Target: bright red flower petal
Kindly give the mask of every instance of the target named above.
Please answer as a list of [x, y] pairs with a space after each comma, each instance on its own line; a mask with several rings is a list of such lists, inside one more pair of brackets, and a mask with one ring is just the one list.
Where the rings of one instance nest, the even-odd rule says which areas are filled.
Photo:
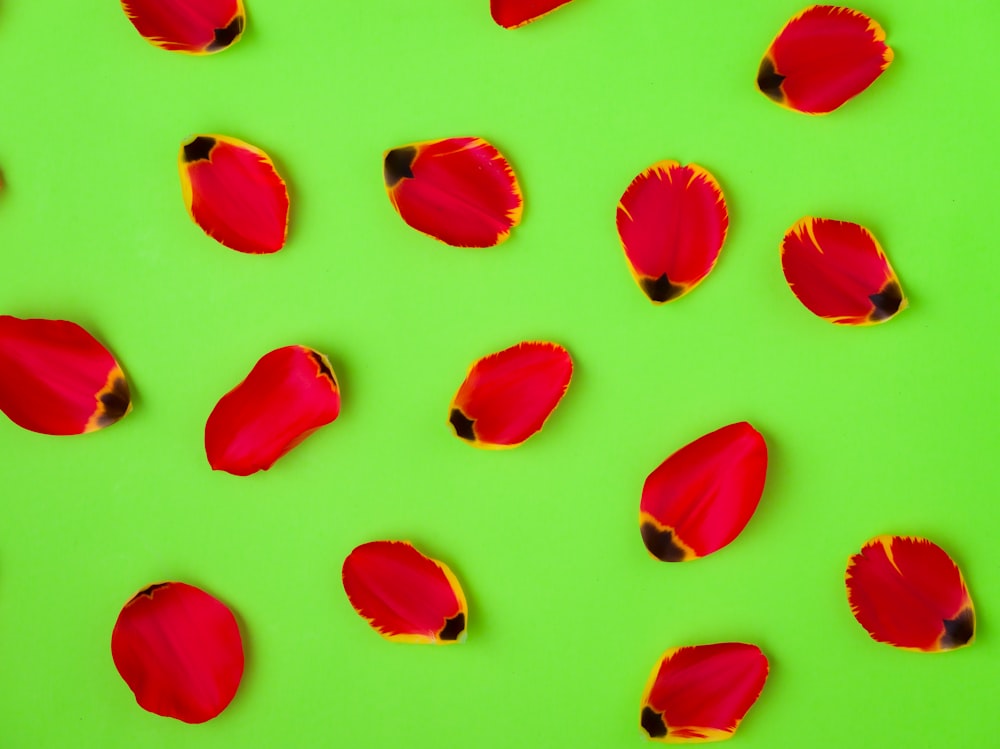
[[413, 228], [450, 245], [460, 247], [490, 247], [506, 240], [511, 229], [520, 222], [523, 205], [521, 190], [511, 166], [496, 148], [481, 138], [465, 137], [417, 143], [392, 149], [384, 154], [384, 179], [389, 199], [405, 222]]
[[667, 651], [651, 675], [642, 700], [640, 725], [649, 738], [667, 743], [716, 741], [730, 738], [763, 689], [769, 670], [767, 659], [758, 646], [742, 643], [721, 643], [675, 648]]
[[556, 343], [524, 342], [480, 359], [474, 363], [452, 401], [449, 414], [449, 421], [457, 436], [480, 448], [508, 448], [518, 445], [540, 430], [565, 393], [571, 379], [573, 367], [569, 353]]
[[660, 161], [639, 174], [625, 191], [617, 208], [617, 228], [632, 273], [640, 287], [654, 303], [664, 303], [683, 296], [700, 283], [715, 265], [728, 230], [728, 212], [720, 186], [710, 173], [695, 164], [684, 166], [674, 161]]
[[650, 554], [663, 561], [687, 561], [715, 552], [733, 541], [744, 528], [756, 509], [763, 491], [768, 461], [766, 444], [762, 435], [746, 422], [732, 424], [700, 437], [671, 455], [646, 478], [640, 504], [640, 527], [643, 540]]
[[778, 103], [791, 109], [810, 114], [823, 114], [834, 110], [870, 86], [893, 60], [893, 52], [885, 43], [885, 33], [878, 23], [858, 11], [842, 7], [822, 5], [809, 7], [788, 22], [772, 43], [759, 66], [757, 84], [760, 91]]
[[408, 541], [375, 541], [356, 547], [345, 560], [342, 571], [344, 589], [353, 607], [377, 631], [386, 639], [408, 642], [446, 644], [464, 640], [468, 617], [467, 602], [458, 580], [447, 566], [422, 554]]
[[885, 322], [907, 307], [907, 301], [898, 279], [881, 247], [869, 230], [857, 224], [806, 216], [789, 229], [782, 242], [781, 251], [782, 268], [789, 286], [801, 303], [813, 313], [833, 323], [851, 325], [868, 325]]
[[134, 596], [121, 611], [112, 633], [111, 648], [116, 668], [134, 694], [139, 705], [149, 712], [191, 723], [202, 723], [215, 717], [227, 707], [235, 695], [244, 671], [244, 655], [240, 633], [235, 617], [225, 605], [204, 591], [181, 582], [166, 582], [149, 586]]
[[260, 359], [245, 379], [218, 402], [208, 419], [205, 431], [205, 444], [208, 460], [213, 469], [243, 476], [268, 469], [282, 456], [320, 427], [333, 421], [339, 415], [341, 400], [338, 384], [329, 362], [323, 354], [303, 346], [289, 346], [270, 352]]
[[242, 0], [121, 0], [122, 6], [129, 19], [141, 35], [152, 44], [168, 50], [200, 55], [218, 52], [234, 44], [242, 35], [246, 21]]
[[183, 199], [190, 215], [206, 234], [227, 247], [244, 253], [263, 254], [276, 252], [284, 246], [288, 229], [289, 200], [286, 186], [267, 154], [258, 148], [234, 138], [217, 135], [199, 135], [182, 145], [179, 155], [179, 167]]
[[535, 20], [568, 3], [571, 0], [490, 0], [491, 15], [496, 23], [508, 29], [516, 28]]
[[71, 435], [94, 431], [114, 424], [131, 410], [130, 392], [122, 370], [110, 352], [79, 325], [68, 321], [40, 319], [21, 319], [10, 316], [0, 316], [0, 409], [16, 424], [31, 431], [53, 435]]
[[934, 652], [958, 648], [971, 644], [975, 634], [975, 617], [973, 603], [959, 568], [944, 550], [925, 538], [882, 535], [867, 541], [861, 551], [847, 560], [846, 585], [852, 613], [873, 639], [906, 649]]

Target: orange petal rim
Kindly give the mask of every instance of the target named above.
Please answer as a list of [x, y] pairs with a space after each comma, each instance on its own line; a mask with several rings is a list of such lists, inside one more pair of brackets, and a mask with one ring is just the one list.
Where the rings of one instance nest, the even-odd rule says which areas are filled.
[[960, 569], [945, 551], [926, 538], [882, 535], [867, 541], [860, 552], [848, 560], [846, 579], [848, 599], [853, 615], [874, 640], [909, 650], [935, 652], [957, 649], [972, 644], [975, 634], [975, 615], [972, 601]]
[[446, 644], [465, 640], [468, 620], [468, 606], [462, 589], [456, 577], [446, 565], [422, 554], [408, 541], [374, 541], [356, 547], [345, 560], [342, 571], [343, 586], [352, 606], [383, 638], [404, 642]]
[[508, 29], [513, 29], [527, 24], [570, 2], [572, 0], [491, 0], [490, 9], [493, 20], [499, 25]]
[[121, 0], [122, 7], [131, 22], [142, 37], [155, 46], [172, 51], [197, 55], [212, 54], [226, 49], [239, 40], [245, 28], [246, 18], [242, 0]]
[[514, 447], [538, 432], [564, 395], [572, 377], [573, 365], [568, 351], [554, 342], [524, 342], [482, 358], [473, 364], [452, 401], [449, 412], [449, 423], [458, 437], [477, 447], [493, 449]]

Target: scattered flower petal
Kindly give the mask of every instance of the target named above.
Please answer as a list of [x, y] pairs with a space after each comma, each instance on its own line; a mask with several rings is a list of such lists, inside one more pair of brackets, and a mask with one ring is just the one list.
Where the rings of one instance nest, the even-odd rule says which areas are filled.
[[570, 0], [490, 0], [491, 15], [496, 23], [508, 29], [517, 28], [535, 20], [570, 2]]
[[120, 0], [124, 11], [139, 33], [152, 44], [168, 50], [199, 55], [215, 53], [227, 48], [239, 40], [244, 30], [246, 18], [242, 0]]

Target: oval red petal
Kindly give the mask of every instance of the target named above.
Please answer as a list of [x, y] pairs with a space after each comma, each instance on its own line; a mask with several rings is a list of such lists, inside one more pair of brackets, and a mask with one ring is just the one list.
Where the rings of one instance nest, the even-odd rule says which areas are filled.
[[384, 178], [389, 199], [405, 222], [413, 228], [450, 245], [460, 247], [490, 247], [506, 240], [511, 229], [520, 222], [523, 206], [521, 191], [516, 176], [507, 160], [494, 146], [480, 138], [462, 137], [406, 145], [387, 151], [384, 156]]
[[215, 717], [229, 705], [236, 693], [244, 670], [244, 656], [241, 637], [235, 617], [225, 605], [204, 591], [185, 583], [166, 582], [150, 586], [134, 596], [121, 611], [112, 633], [111, 648], [116, 668], [134, 694], [138, 704], [147, 711], [189, 723], [202, 723]]
[[724, 427], [701, 437], [672, 454], [646, 478], [640, 504], [640, 527], [642, 538], [651, 555], [663, 561], [687, 561], [715, 552], [733, 541], [744, 528], [756, 509], [764, 488], [768, 460], [766, 444], [762, 435], [748, 423], [742, 422]]
[[537, 19], [570, 2], [572, 0], [491, 0], [490, 7], [492, 18], [499, 25], [509, 29], [517, 28]]
[[782, 269], [790, 288], [802, 304], [813, 313], [836, 324], [855, 325], [869, 325], [884, 322], [906, 308], [908, 303], [896, 275], [878, 242], [868, 229], [854, 223], [806, 216], [786, 232], [781, 247]]
[[627, 188], [617, 207], [617, 229], [632, 273], [640, 287], [654, 303], [664, 303], [683, 296], [700, 283], [714, 267], [726, 237], [728, 226], [728, 212], [722, 191], [714, 176], [698, 165], [683, 166], [675, 161], [660, 161], [639, 174]]
[[84, 329], [75, 323], [61, 320], [25, 319], [0, 315], [0, 409], [19, 426], [35, 432], [53, 435], [70, 435], [94, 431], [112, 425], [131, 411], [130, 391], [121, 368], [108, 350]]
[[282, 456], [320, 427], [336, 419], [340, 411], [341, 400], [339, 387], [329, 362], [323, 354], [303, 346], [289, 346], [270, 352], [260, 359], [245, 379], [219, 401], [208, 418], [205, 431], [206, 454], [213, 469], [243, 476], [268, 469]]
[[464, 640], [468, 617], [467, 602], [458, 580], [447, 566], [422, 554], [408, 541], [375, 541], [357, 546], [345, 560], [342, 571], [343, 586], [352, 606], [377, 631], [386, 639], [412, 642], [446, 644]]
[[179, 156], [179, 166], [183, 199], [190, 215], [206, 234], [225, 246], [244, 253], [263, 254], [276, 252], [284, 246], [288, 229], [289, 198], [285, 184], [268, 155], [257, 147], [231, 137], [216, 135], [198, 135], [182, 145]]
[[852, 613], [873, 639], [906, 649], [933, 652], [958, 648], [972, 643], [975, 633], [975, 617], [973, 604], [960, 569], [944, 550], [925, 538], [882, 535], [867, 541], [861, 551], [847, 560], [846, 587]]
[[789, 21], [779, 33], [764, 56], [758, 72], [757, 84], [762, 93], [783, 106], [809, 114], [829, 113], [869, 87], [893, 60], [893, 52], [885, 43], [885, 34], [879, 23], [858, 11], [841, 6], [811, 6]]
[[652, 673], [642, 700], [640, 724], [649, 738], [669, 743], [713, 741], [730, 738], [763, 689], [769, 670], [767, 658], [758, 646], [742, 643], [719, 643], [715, 644], [682, 647], [668, 650]]
[[449, 413], [449, 422], [457, 436], [478, 447], [487, 448], [509, 448], [522, 443], [539, 430], [565, 394], [572, 376], [573, 363], [567, 350], [553, 342], [524, 342], [482, 358], [474, 363], [452, 401]]
[[172, 51], [194, 54], [211, 54], [227, 48], [239, 40], [244, 30], [246, 18], [242, 0], [121, 0], [122, 7], [129, 19], [141, 35], [153, 45]]

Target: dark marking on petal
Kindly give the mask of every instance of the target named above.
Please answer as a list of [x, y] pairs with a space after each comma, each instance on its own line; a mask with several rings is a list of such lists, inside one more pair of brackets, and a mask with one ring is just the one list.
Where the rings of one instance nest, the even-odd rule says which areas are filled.
[[466, 624], [465, 619], [465, 614], [460, 612], [459, 614], [446, 620], [446, 624], [441, 630], [438, 635], [440, 640], [447, 641], [454, 641], [459, 639], [460, 635], [464, 632]]
[[337, 387], [337, 382], [332, 370], [326, 362], [323, 356], [316, 351], [310, 350], [309, 355], [318, 368], [320, 375], [328, 379], [333, 386]]
[[658, 278], [654, 279], [645, 277], [641, 278], [640, 285], [643, 290], [652, 301], [659, 303], [667, 302], [681, 295], [684, 290], [683, 286], [676, 285], [671, 282], [665, 273]]
[[903, 297], [899, 283], [893, 280], [887, 283], [880, 292], [870, 295], [869, 298], [874, 306], [874, 310], [869, 314], [869, 319], [873, 321], [880, 321], [888, 319], [897, 313], [902, 303]]
[[663, 718], [662, 714], [657, 712], [647, 705], [641, 713], [641, 726], [650, 738], [661, 738], [667, 735], [668, 731]]
[[663, 561], [670, 562], [680, 562], [685, 560], [685, 550], [676, 544], [671, 530], [662, 530], [652, 523], [646, 522], [641, 525], [641, 533], [644, 544], [652, 555]]
[[114, 379], [110, 388], [101, 392], [98, 396], [100, 403], [97, 421], [98, 426], [103, 428], [116, 422], [127, 414], [130, 406], [130, 390], [124, 378], [120, 376]]
[[412, 164], [417, 154], [417, 149], [413, 146], [391, 149], [385, 156], [384, 163], [384, 178], [386, 186], [391, 188], [404, 178], [413, 178]]
[[168, 583], [157, 583], [149, 586], [136, 594], [130, 601], [130, 603], [144, 596], [151, 597], [155, 591], [168, 585]]
[[457, 436], [468, 441], [473, 442], [477, 439], [474, 428], [474, 420], [469, 419], [460, 409], [456, 408], [451, 411], [449, 420]]
[[759, 70], [757, 80], [757, 84], [760, 91], [776, 102], [783, 103], [785, 99], [785, 95], [780, 86], [786, 77], [778, 74], [775, 69], [773, 61], [769, 57], [765, 56], [762, 61]]
[[216, 146], [216, 139], [205, 136], [198, 136], [184, 146], [184, 159], [186, 163], [192, 163], [199, 160], [209, 160], [212, 149]]
[[214, 52], [224, 49], [232, 44], [240, 35], [244, 28], [244, 17], [238, 13], [226, 27], [220, 28], [214, 30], [214, 40], [207, 46], [207, 51]]
[[970, 608], [966, 608], [955, 618], [943, 621], [945, 632], [941, 639], [940, 644], [943, 649], [951, 649], [965, 645], [974, 637], [975, 623], [974, 611]]

